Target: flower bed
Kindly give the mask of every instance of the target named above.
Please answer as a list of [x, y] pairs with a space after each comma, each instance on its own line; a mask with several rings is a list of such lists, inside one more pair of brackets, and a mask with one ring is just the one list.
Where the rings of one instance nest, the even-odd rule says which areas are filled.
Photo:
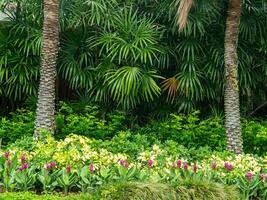
[[184, 188], [184, 184], [192, 183], [200, 185], [204, 182], [208, 181], [226, 186], [233, 185], [239, 189], [242, 199], [249, 199], [253, 197], [257, 197], [263, 199], [267, 199], [267, 191], [266, 174], [267, 170], [266, 157], [255, 157], [251, 155], [228, 155], [224, 156], [216, 155], [207, 155], [205, 159], [192, 162], [190, 158], [183, 158], [178, 155], [170, 155], [164, 150], [155, 145], [151, 149], [139, 153], [136, 160], [125, 154], [114, 154], [104, 149], [98, 149], [90, 147], [91, 139], [79, 136], [73, 135], [59, 142], [50, 137], [43, 142], [35, 142], [31, 152], [25, 150], [18, 147], [14, 147], [2, 153], [0, 161], [0, 182], [3, 191], [27, 191], [31, 190], [44, 193], [56, 191], [61, 191], [66, 194], [69, 192], [79, 192], [90, 193], [101, 190], [100, 196], [107, 195], [113, 192], [103, 193], [101, 188], [114, 183], [148, 183], [167, 184], [174, 188]]

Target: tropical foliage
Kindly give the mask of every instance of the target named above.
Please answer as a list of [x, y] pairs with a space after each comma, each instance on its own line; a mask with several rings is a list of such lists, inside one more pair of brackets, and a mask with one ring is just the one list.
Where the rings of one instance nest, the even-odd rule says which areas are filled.
[[[232, 50], [238, 53], [234, 74], [240, 76], [224, 81], [228, 62], [224, 62], [225, 49], [224, 40], [227, 21], [228, 3], [234, 1], [218, 0], [78, 0], [0, 0], [0, 17], [7, 16], [0, 21], [0, 191], [0, 199], [114, 199], [123, 200], [164, 199], [187, 200], [213, 199], [244, 200], [267, 199], [267, 121], [263, 118], [266, 114], [267, 74], [267, 2], [260, 0], [243, 0], [237, 48]], [[224, 88], [230, 80], [234, 80], [236, 90], [234, 95], [224, 99]], [[237, 155], [225, 151], [228, 141], [235, 141], [229, 150], [240, 153], [243, 139], [244, 153]], [[222, 111], [224, 101], [228, 106], [228, 110], [236, 115], [232, 118], [227, 111], [224, 119]], [[240, 119], [238, 91], [241, 99], [241, 124]], [[229, 133], [229, 127], [237, 131]], [[230, 98], [235, 104], [227, 103]], [[241, 138], [240, 125], [242, 126], [242, 139]], [[237, 35], [228, 34], [236, 39]]]
[[[176, 25], [178, 18], [176, 1], [166, 0], [160, 2], [131, 0], [126, 2], [117, 0], [107, 2], [100, 0], [88, 1], [84, 0], [74, 1], [62, 0], [60, 9], [61, 31], [60, 52], [58, 64], [58, 74], [57, 89], [59, 98], [80, 99], [91, 102], [96, 102], [102, 106], [114, 105], [141, 115], [147, 110], [153, 116], [162, 115], [162, 107], [179, 111], [189, 111], [196, 108], [215, 113], [220, 112], [222, 107], [223, 75], [223, 34], [227, 1], [196, 1], [192, 6], [188, 20], [183, 31], [179, 33]], [[41, 1], [33, 0], [29, 1], [19, 1], [17, 9], [9, 12], [10, 18], [1, 24], [1, 61], [0, 65], [1, 99], [6, 106], [18, 105], [27, 99], [34, 100], [31, 96], [36, 96], [40, 62], [42, 17], [39, 12], [42, 8]], [[267, 13], [264, 1], [258, 0], [250, 1], [246, 0], [243, 7], [240, 28], [240, 36], [238, 49], [239, 59], [239, 73], [242, 108], [243, 113], [250, 113], [264, 102], [266, 98], [266, 20]], [[1, 4], [4, 10], [4, 5], [8, 0]]]

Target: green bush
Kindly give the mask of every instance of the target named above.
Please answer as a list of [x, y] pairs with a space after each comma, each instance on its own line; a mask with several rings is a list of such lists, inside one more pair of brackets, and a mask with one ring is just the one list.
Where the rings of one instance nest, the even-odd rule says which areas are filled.
[[244, 151], [250, 153], [252, 153], [263, 154], [267, 152], [267, 121], [260, 122], [251, 120], [244, 120], [242, 124], [243, 137], [244, 145]]
[[34, 129], [34, 112], [27, 110], [20, 109], [13, 113], [11, 113], [9, 118], [3, 117], [5, 118], [0, 119], [0, 137], [2, 140], [2, 145], [6, 145], [10, 142], [12, 142], [16, 141], [16, 140], [26, 136], [32, 136]]
[[[125, 113], [119, 111], [107, 112], [102, 112], [99, 107], [88, 105], [79, 108], [70, 104], [64, 103], [60, 103], [59, 109], [56, 117], [57, 127], [57, 131], [55, 135], [56, 139], [63, 139], [71, 134], [75, 134], [97, 139], [94, 143], [113, 152], [120, 152], [132, 155], [150, 147], [154, 144], [163, 145], [170, 151], [176, 152], [179, 148], [182, 152], [183, 146], [194, 151], [201, 148], [203, 153], [208, 149], [218, 151], [222, 151], [226, 149], [226, 144], [225, 133], [223, 123], [223, 119], [219, 117], [212, 117], [205, 119], [201, 119], [197, 111], [187, 115], [182, 114], [178, 115], [172, 114], [166, 121], [152, 121], [142, 127], [137, 126], [133, 129], [129, 129], [126, 124], [130, 124]], [[26, 137], [26, 139], [19, 141], [20, 145], [30, 148], [31, 137], [34, 129], [34, 112], [25, 110], [19, 110], [11, 114], [9, 118], [5, 117], [0, 120], [0, 137], [4, 146], [17, 140]], [[267, 154], [267, 121], [260, 121], [244, 119], [242, 122], [242, 127], [245, 153], [251, 153], [261, 155]], [[180, 145], [180, 148], [176, 147]]]
[[[168, 120], [160, 122], [158, 121], [153, 121], [147, 125], [136, 130], [140, 134], [149, 136], [150, 139], [155, 141], [156, 139], [162, 141], [172, 140], [188, 148], [195, 148], [197, 149], [201, 147], [207, 146], [214, 150], [219, 151], [223, 151], [226, 147], [226, 143], [225, 132], [223, 124], [223, 119], [219, 117], [213, 117], [205, 119], [200, 119], [198, 110], [192, 113], [187, 115], [182, 114], [178, 115], [172, 114]], [[244, 149], [245, 153], [251, 153], [255, 154], [262, 155], [266, 154], [267, 150], [267, 121], [258, 121], [250, 119], [242, 119], [242, 130], [244, 145]]]
[[57, 126], [57, 131], [56, 138], [64, 138], [70, 134], [77, 134], [99, 139], [110, 138], [116, 134], [120, 130], [124, 130], [124, 124], [125, 116], [122, 112], [116, 111], [111, 113], [107, 113], [105, 116], [101, 114], [100, 109], [96, 106], [92, 106], [90, 105], [86, 106], [81, 110], [76, 110], [69, 105], [65, 103], [61, 103], [59, 111], [56, 118]]
[[202, 147], [207, 145], [208, 146], [215, 150], [221, 150], [225, 149], [225, 136], [223, 124], [223, 120], [218, 117], [210, 118], [201, 120], [199, 116], [199, 112], [197, 111], [187, 115], [182, 115], [184, 114], [178, 115], [172, 114], [168, 120], [162, 122], [154, 121], [137, 131], [142, 134], [147, 135], [153, 138], [156, 138], [162, 141], [172, 140], [189, 148], [197, 148]]

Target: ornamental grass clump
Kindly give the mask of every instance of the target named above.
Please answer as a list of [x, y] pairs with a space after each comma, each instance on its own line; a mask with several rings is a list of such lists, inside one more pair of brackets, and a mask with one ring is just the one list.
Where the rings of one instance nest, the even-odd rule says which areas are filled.
[[176, 199], [179, 200], [201, 200], [205, 199], [210, 200], [239, 200], [239, 194], [237, 189], [233, 186], [229, 186], [217, 183], [210, 181], [207, 179], [199, 179], [195, 177], [190, 177], [192, 178], [188, 178], [178, 181], [176, 184], [175, 188], [178, 195]]
[[174, 188], [167, 184], [158, 183], [150, 182], [152, 183], [134, 182], [117, 182], [117, 183], [109, 185], [103, 188], [99, 191], [101, 199], [112, 200], [161, 200], [175, 200], [177, 199], [177, 195], [174, 189]]

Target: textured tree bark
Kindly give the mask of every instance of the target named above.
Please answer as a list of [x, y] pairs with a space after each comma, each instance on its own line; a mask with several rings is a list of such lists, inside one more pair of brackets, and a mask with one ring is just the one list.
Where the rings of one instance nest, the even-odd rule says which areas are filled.
[[227, 140], [227, 149], [231, 152], [238, 154], [242, 153], [243, 149], [243, 144], [241, 131], [240, 118], [240, 107], [239, 96], [238, 73], [238, 64], [237, 47], [239, 31], [239, 25], [240, 21], [242, 4], [242, 0], [229, 0], [228, 11], [226, 23], [225, 38], [225, 52], [224, 56], [225, 66], [225, 92], [224, 96], [225, 116], [225, 125]]
[[56, 70], [56, 66], [58, 53], [59, 43], [59, 0], [43, 0], [44, 8], [43, 37], [42, 55], [40, 76], [40, 80], [38, 94], [38, 98], [35, 123], [35, 129], [34, 136], [39, 139], [40, 136], [40, 130], [44, 129], [54, 133], [55, 127], [55, 92]]

